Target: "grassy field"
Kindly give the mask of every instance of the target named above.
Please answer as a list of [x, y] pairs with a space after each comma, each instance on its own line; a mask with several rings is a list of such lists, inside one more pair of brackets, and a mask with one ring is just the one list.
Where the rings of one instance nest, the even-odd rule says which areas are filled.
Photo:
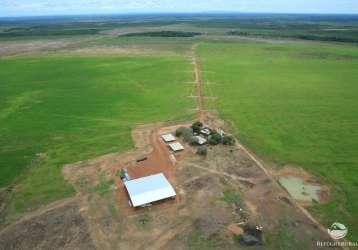
[[[189, 118], [192, 114], [188, 110], [194, 107], [194, 103], [188, 96], [192, 86], [180, 83], [194, 80], [189, 57], [172, 56], [90, 57], [52, 56], [47, 57], [0, 59], [0, 187], [4, 187], [12, 182], [16, 183], [8, 209], [19, 212], [69, 195], [73, 190], [62, 178], [60, 171], [63, 164], [90, 158], [107, 153], [126, 150], [133, 146], [130, 134], [132, 124]], [[33, 166], [29, 169], [25, 170], [31, 161]], [[40, 153], [40, 157], [35, 156]]]
[[214, 42], [201, 45], [198, 50], [204, 82], [213, 84], [204, 84], [204, 94], [219, 96], [218, 101], [206, 101], [205, 106], [217, 108], [224, 119], [231, 121], [236, 129], [236, 135], [257, 154], [280, 165], [291, 164], [302, 166], [320, 178], [324, 182], [332, 187], [332, 201], [325, 205], [320, 205], [310, 208], [327, 226], [336, 221], [344, 222], [349, 228], [351, 238], [358, 239], [358, 153], [358, 49], [354, 46], [344, 46], [321, 44], [292, 44], [226, 43]]

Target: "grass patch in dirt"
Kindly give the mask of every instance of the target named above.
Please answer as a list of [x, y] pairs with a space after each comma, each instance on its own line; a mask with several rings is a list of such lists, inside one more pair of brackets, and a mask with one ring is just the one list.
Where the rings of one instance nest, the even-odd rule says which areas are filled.
[[94, 189], [94, 191], [98, 193], [99, 195], [103, 197], [104, 196], [110, 191], [114, 183], [114, 181], [112, 178], [111, 180], [103, 181], [102, 180], [99, 184], [98, 183]]
[[241, 202], [242, 200], [240, 196], [240, 192], [238, 190], [232, 189], [227, 189], [223, 191], [223, 194], [221, 198], [220, 199], [228, 204], [235, 204]]
[[153, 219], [150, 215], [146, 214], [143, 214], [139, 215], [139, 216], [135, 218], [135, 223], [138, 229], [144, 229], [148, 228], [151, 223], [153, 220]]
[[[189, 110], [195, 105], [193, 101], [187, 97], [193, 87], [182, 83], [193, 80], [192, 68], [189, 58], [174, 56], [131, 56], [125, 57], [71, 56], [34, 57], [0, 59], [0, 187], [4, 187], [16, 180], [16, 185], [7, 206], [9, 211], [19, 212], [71, 195], [74, 191], [72, 187], [66, 183], [61, 175], [61, 168], [65, 164], [91, 158], [111, 152], [127, 150], [133, 147], [131, 136], [131, 126], [138, 123], [147, 123], [170, 120], [187, 119], [193, 117]], [[37, 153], [43, 153], [46, 157], [20, 177], [27, 165], [35, 158]]]
[[[203, 78], [204, 94], [219, 96], [217, 101], [205, 100], [205, 107], [210, 108], [217, 108], [223, 118], [231, 122], [238, 129], [235, 134], [241, 141], [258, 154], [281, 165], [292, 164], [302, 166], [319, 177], [332, 188], [333, 199], [328, 204], [315, 206], [310, 210], [321, 216], [321, 220], [327, 227], [336, 220], [349, 226], [351, 239], [357, 239], [358, 231], [358, 191], [356, 167], [358, 163], [358, 132], [356, 128], [358, 121], [358, 58], [358, 52], [355, 46], [318, 44], [274, 44], [252, 43], [227, 43], [215, 42], [201, 45], [198, 50]], [[211, 82], [216, 84], [205, 85], [205, 82]]]
[[214, 239], [207, 239], [204, 234], [202, 230], [199, 225], [194, 225], [193, 231], [186, 237], [187, 248], [190, 250], [200, 250], [213, 249], [219, 249], [222, 243], [220, 240]]
[[115, 218], [117, 220], [119, 219], [118, 214], [118, 212], [116, 207], [113, 203], [109, 203], [108, 205], [108, 209], [114, 219]]
[[284, 226], [284, 222], [280, 222], [274, 233], [270, 233], [266, 235], [265, 240], [266, 238], [266, 243], [269, 247], [270, 249], [283, 250], [293, 250], [308, 249], [307, 245], [303, 242], [298, 241], [290, 231]]

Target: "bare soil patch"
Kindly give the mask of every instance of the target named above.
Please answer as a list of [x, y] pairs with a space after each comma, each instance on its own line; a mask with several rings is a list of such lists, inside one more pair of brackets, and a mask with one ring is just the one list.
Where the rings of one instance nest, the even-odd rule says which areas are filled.
[[56, 55], [68, 55], [83, 56], [100, 55], [111, 56], [115, 56], [122, 55], [120, 56], [137, 55], [175, 55], [176, 53], [168, 51], [161, 51], [153, 49], [147, 48], [134, 47], [104, 46], [99, 45], [97, 46], [90, 46], [74, 48], [67, 48], [60, 50], [56, 50]]
[[8, 250], [15, 249], [82, 249], [86, 250], [95, 248], [88, 231], [87, 225], [83, 217], [79, 214], [78, 205], [76, 201], [73, 200], [69, 202], [39, 214], [38, 215], [28, 216], [29, 218], [24, 218], [20, 221], [6, 228], [0, 232], [0, 249]]
[[72, 44], [79, 42], [79, 39], [69, 38], [67, 39], [45, 40], [36, 40], [14, 41], [6, 41], [0, 42], [0, 56], [12, 56], [22, 54], [32, 54], [37, 53], [41, 51], [46, 50], [46, 51], [51, 50], [63, 48]]

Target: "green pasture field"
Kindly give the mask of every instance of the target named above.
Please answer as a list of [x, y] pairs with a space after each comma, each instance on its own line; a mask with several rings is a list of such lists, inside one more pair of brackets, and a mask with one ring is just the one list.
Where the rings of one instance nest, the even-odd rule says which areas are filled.
[[[61, 168], [64, 164], [95, 157], [107, 153], [126, 150], [132, 148], [131, 127], [136, 124], [172, 120], [190, 119], [193, 115], [192, 110], [195, 106], [194, 100], [187, 98], [193, 87], [183, 82], [193, 81], [194, 76], [190, 58], [175, 56], [132, 56], [122, 57], [78, 56], [58, 56], [52, 56], [31, 58], [27, 57], [6, 59], [0, 59], [0, 187], [4, 187], [12, 183], [16, 184], [9, 202], [9, 211], [19, 212], [69, 195], [74, 191], [64, 180], [60, 173]], [[25, 168], [33, 161], [33, 166], [29, 169]]]
[[281, 166], [292, 164], [304, 167], [331, 187], [332, 200], [327, 204], [315, 206], [309, 209], [320, 217], [323, 223], [328, 226], [335, 221], [345, 223], [350, 229], [349, 237], [358, 240], [358, 97], [358, 51], [356, 46], [317, 44], [291, 44], [233, 43], [213, 42], [202, 44], [198, 49], [204, 84], [204, 95], [212, 95], [220, 97], [215, 101], [206, 100], [205, 106], [209, 108], [217, 108], [224, 119], [232, 123], [240, 140], [256, 153], [267, 160], [275, 162]]

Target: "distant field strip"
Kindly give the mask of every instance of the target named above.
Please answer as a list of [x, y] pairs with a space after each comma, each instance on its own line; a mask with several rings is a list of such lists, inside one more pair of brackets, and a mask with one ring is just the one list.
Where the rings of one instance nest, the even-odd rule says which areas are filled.
[[[196, 113], [187, 111], [195, 107], [195, 102], [187, 97], [194, 87], [182, 83], [194, 81], [190, 58], [178, 56], [129, 56], [125, 57], [73, 56], [53, 56], [49, 57], [1, 59], [0, 67], [0, 187], [4, 187], [16, 179], [16, 184], [8, 209], [12, 211], [21, 211], [66, 196], [72, 192], [72, 188], [64, 181], [60, 173], [63, 164], [91, 158], [107, 153], [126, 150], [134, 146], [131, 137], [131, 126], [140, 123], [146, 123], [170, 120], [178, 120], [192, 118]], [[39, 152], [43, 156], [40, 162], [25, 175], [19, 177], [26, 166], [35, 158]]]
[[[325, 205], [315, 206], [309, 209], [320, 217], [326, 226], [335, 221], [339, 221], [349, 226], [351, 238], [358, 239], [358, 129], [358, 50], [355, 46], [318, 44], [275, 44], [215, 42], [201, 45], [198, 49], [199, 60], [202, 71], [204, 96], [217, 96], [218, 100], [204, 99], [204, 108], [214, 108], [219, 110], [221, 116], [232, 123], [236, 129], [236, 134], [244, 144], [262, 157], [282, 165], [293, 164], [301, 166], [314, 173], [332, 188], [332, 201]], [[216, 82], [208, 86], [207, 82]]]

